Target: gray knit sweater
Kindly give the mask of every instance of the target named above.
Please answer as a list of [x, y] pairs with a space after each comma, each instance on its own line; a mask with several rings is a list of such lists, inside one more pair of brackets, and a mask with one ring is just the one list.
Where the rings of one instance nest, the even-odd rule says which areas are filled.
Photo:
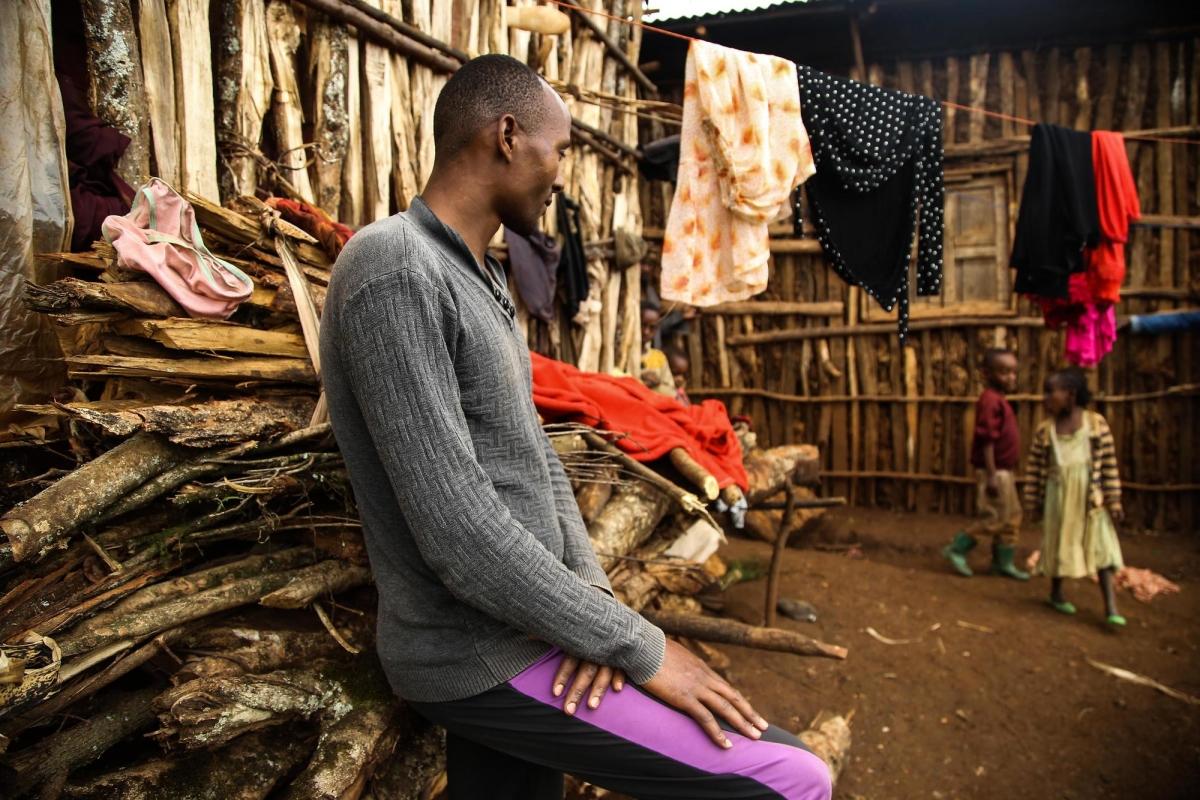
[[[379, 596], [378, 651], [396, 694], [415, 701], [438, 702], [470, 697], [506, 681], [536, 661], [552, 643], [577, 656], [623, 669], [634, 683], [646, 682], [659, 669], [666, 649], [663, 633], [613, 598], [605, 575], [598, 565], [563, 468], [539, 424], [532, 400], [531, 366], [527, 348], [506, 306], [511, 301], [499, 281], [486, 275], [460, 237], [417, 198], [409, 211], [371, 224], [351, 238], [335, 264], [323, 312], [320, 350], [324, 385], [336, 437], [350, 474]], [[491, 259], [485, 268], [502, 277]]]

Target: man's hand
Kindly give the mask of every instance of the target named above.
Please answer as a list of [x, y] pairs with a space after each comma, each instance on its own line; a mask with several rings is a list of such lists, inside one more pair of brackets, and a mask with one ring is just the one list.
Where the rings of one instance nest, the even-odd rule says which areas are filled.
[[663, 663], [659, 671], [641, 687], [655, 697], [693, 717], [718, 746], [728, 749], [732, 746], [714, 715], [718, 715], [729, 723], [733, 728], [749, 738], [758, 739], [769, 724], [752, 707], [742, 695], [714, 672], [701, 660], [680, 644], [668, 639]]
[[[562, 696], [565, 690], [564, 712], [573, 716], [585, 694], [588, 695], [587, 704], [589, 708], [594, 709], [598, 707], [604, 695], [610, 687], [615, 691], [621, 691], [624, 687], [626, 678], [621, 670], [580, 660], [566, 654], [553, 680], [552, 693], [557, 697]], [[574, 678], [567, 691], [567, 684], [573, 674]]]
[[994, 472], [988, 472], [986, 480], [986, 492], [988, 496], [994, 498], [999, 496], [999, 483], [997, 474]]

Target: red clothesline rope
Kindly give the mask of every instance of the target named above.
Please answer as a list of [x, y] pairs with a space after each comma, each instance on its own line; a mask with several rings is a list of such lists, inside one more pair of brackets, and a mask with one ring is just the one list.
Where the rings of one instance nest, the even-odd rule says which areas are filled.
[[[648, 31], [690, 42], [703, 40], [695, 37], [669, 30], [636, 20], [629, 19], [603, 11], [590, 9], [573, 3], [560, 0], [548, 0], [551, 4], [616, 21], [623, 24], [635, 26]], [[1035, 120], [944, 100], [938, 100], [944, 107], [1015, 122], [1032, 127], [1040, 123]], [[1140, 141], [1160, 142], [1172, 144], [1200, 146], [1200, 140], [1123, 134], [1126, 139]]]

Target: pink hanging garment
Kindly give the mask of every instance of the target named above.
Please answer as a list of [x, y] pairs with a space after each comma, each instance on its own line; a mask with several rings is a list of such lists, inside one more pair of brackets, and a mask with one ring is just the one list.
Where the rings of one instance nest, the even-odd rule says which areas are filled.
[[102, 231], [104, 238], [116, 249], [118, 265], [147, 272], [193, 317], [226, 319], [254, 292], [252, 279], [233, 265], [214, 256], [205, 246], [192, 207], [180, 194], [159, 178], [153, 178], [137, 191], [130, 212], [124, 216], [112, 215], [103, 220]]
[[1064, 353], [1068, 361], [1077, 366], [1087, 368], [1096, 366], [1112, 350], [1116, 340], [1116, 315], [1114, 306], [1099, 307], [1088, 304], [1078, 318], [1066, 326]]

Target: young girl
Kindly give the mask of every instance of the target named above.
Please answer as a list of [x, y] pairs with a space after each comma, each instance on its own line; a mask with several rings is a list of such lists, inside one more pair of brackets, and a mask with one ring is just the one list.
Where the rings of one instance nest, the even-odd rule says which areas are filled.
[[1123, 520], [1119, 477], [1113, 437], [1104, 417], [1085, 408], [1092, 398], [1083, 371], [1073, 367], [1053, 373], [1045, 382], [1045, 408], [1050, 416], [1035, 431], [1027, 465], [1026, 503], [1035, 516], [1043, 516], [1044, 540], [1037, 572], [1052, 577], [1050, 604], [1063, 614], [1075, 614], [1076, 608], [1062, 596], [1063, 579], [1098, 575], [1109, 626], [1125, 626], [1125, 619], [1117, 612], [1113, 582], [1114, 572], [1124, 567], [1114, 523]]

